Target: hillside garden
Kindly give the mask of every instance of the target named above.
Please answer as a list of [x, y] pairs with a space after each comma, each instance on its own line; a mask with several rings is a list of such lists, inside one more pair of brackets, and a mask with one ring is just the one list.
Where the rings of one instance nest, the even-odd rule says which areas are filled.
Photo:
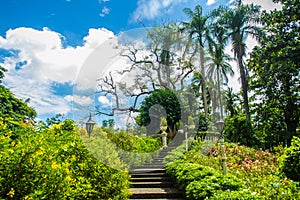
[[[149, 163], [162, 147], [161, 129], [163, 117], [169, 142], [182, 130], [188, 131], [188, 140], [168, 155], [164, 160], [167, 172], [173, 179], [188, 199], [298, 199], [300, 195], [300, 134], [299, 130], [300, 104], [299, 78], [300, 48], [300, 25], [299, 0], [273, 0], [283, 5], [281, 10], [261, 11], [259, 6], [243, 4], [242, 0], [235, 0], [230, 7], [222, 6], [205, 15], [200, 5], [193, 9], [187, 8], [183, 11], [189, 20], [184, 22], [164, 24], [149, 30], [148, 35], [150, 42], [147, 47], [149, 55], [140, 56], [139, 51], [134, 45], [129, 45], [122, 56], [128, 59], [132, 64], [130, 68], [119, 73], [123, 75], [132, 72], [136, 75], [132, 86], [116, 82], [111, 74], [101, 80], [98, 92], [115, 100], [115, 106], [110, 113], [95, 107], [94, 114], [108, 117], [101, 125], [95, 126], [90, 136], [84, 127], [70, 119], [61, 120], [58, 115], [43, 122], [36, 119], [38, 114], [27, 102], [17, 98], [2, 82], [6, 69], [0, 66], [0, 199], [130, 199], [130, 179], [129, 170], [144, 163]], [[116, 128], [112, 118], [117, 112], [138, 113], [134, 117], [136, 124], [123, 128]], [[215, 124], [223, 120], [225, 125], [222, 134], [225, 139], [224, 153], [218, 140], [205, 139], [208, 134], [217, 130]], [[240, 91], [236, 92], [228, 86], [228, 81], [233, 74], [232, 61], [237, 65], [241, 86]], [[250, 36], [258, 40], [258, 44], [251, 53], [247, 53], [246, 39]], [[120, 97], [129, 97], [133, 105], [121, 107]], [[233, 56], [228, 55], [224, 50], [228, 45], [232, 48]], [[228, 173], [224, 172], [224, 162]]]

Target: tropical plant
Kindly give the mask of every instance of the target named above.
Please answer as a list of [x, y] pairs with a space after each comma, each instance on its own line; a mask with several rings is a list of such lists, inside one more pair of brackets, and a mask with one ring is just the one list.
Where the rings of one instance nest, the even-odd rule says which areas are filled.
[[256, 115], [261, 129], [265, 129], [269, 126], [276, 128], [276, 132], [284, 134], [280, 141], [275, 142], [283, 142], [287, 145], [290, 145], [292, 137], [296, 135], [296, 130], [299, 125], [300, 109], [299, 83], [300, 77], [300, 53], [299, 33], [300, 31], [299, 22], [300, 18], [299, 9], [299, 0], [281, 0], [274, 2], [279, 2], [283, 5], [282, 10], [276, 10], [269, 12], [263, 12], [262, 16], [262, 20], [264, 24], [266, 35], [260, 39], [261, 45], [256, 47], [251, 54], [248, 66], [253, 72], [251, 79], [251, 88], [255, 94], [254, 97], [259, 100], [256, 105]]
[[203, 15], [203, 10], [201, 6], [197, 5], [194, 10], [194, 11], [189, 8], [186, 8], [183, 10], [186, 15], [190, 18], [190, 22], [184, 22], [183, 25], [183, 30], [187, 31], [188, 32], [191, 39], [195, 37], [196, 42], [199, 46], [200, 62], [200, 66], [201, 84], [203, 103], [204, 107], [205, 117], [209, 117], [208, 116], [207, 93], [205, 65], [204, 52], [205, 38], [207, 37], [208, 33], [207, 21], [209, 17], [205, 15]]
[[222, 80], [223, 84], [227, 84], [228, 82], [228, 78], [227, 74], [230, 74], [230, 76], [234, 76], [234, 72], [229, 62], [233, 60], [229, 55], [225, 53], [225, 48], [227, 43], [228, 37], [227, 31], [224, 26], [223, 26], [218, 22], [213, 22], [213, 24], [209, 27], [211, 27], [211, 31], [212, 37], [209, 41], [209, 51], [211, 58], [210, 62], [207, 64], [208, 68], [208, 72], [207, 74], [211, 79], [216, 80], [217, 84], [218, 95], [220, 112], [220, 118], [223, 119], [224, 115], [223, 111], [223, 107], [221, 91], [221, 82]]
[[229, 31], [228, 35], [231, 39], [234, 55], [237, 61], [237, 65], [240, 73], [240, 78], [242, 87], [242, 91], [244, 107], [245, 111], [246, 119], [249, 123], [250, 119], [250, 113], [248, 95], [248, 70], [245, 64], [243, 59], [246, 55], [246, 44], [245, 42], [248, 35], [255, 37], [261, 36], [261, 30], [258, 25], [260, 21], [260, 7], [256, 5], [252, 4], [250, 5], [246, 5], [242, 4], [242, 0], [235, 0], [235, 4], [234, 7], [220, 7], [217, 11], [221, 16], [218, 21]]
[[294, 137], [292, 141], [292, 143], [290, 147], [286, 149], [285, 150], [284, 154], [281, 159], [281, 163], [280, 170], [289, 178], [295, 181], [300, 181], [300, 138], [298, 137]]

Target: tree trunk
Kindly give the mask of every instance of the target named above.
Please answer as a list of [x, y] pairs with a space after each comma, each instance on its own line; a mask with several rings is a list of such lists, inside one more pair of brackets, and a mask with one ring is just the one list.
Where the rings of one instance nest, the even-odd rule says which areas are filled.
[[220, 79], [220, 75], [219, 70], [220, 66], [217, 66], [217, 84], [218, 90], [220, 109], [220, 120], [223, 120], [224, 116], [223, 115], [223, 110], [222, 99], [221, 92]]
[[248, 79], [245, 67], [243, 63], [243, 55], [242, 51], [243, 47], [241, 45], [238, 53], [237, 51], [238, 68], [239, 67], [241, 82], [242, 88], [242, 92], [244, 104], [245, 113], [246, 117], [246, 121], [249, 122], [250, 122], [250, 113], [249, 109], [248, 94]]
[[296, 135], [296, 132], [297, 126], [299, 122], [299, 114], [297, 114], [299, 108], [297, 107], [292, 99], [292, 95], [290, 91], [291, 91], [289, 82], [289, 78], [287, 78], [286, 83], [285, 90], [285, 96], [287, 96], [288, 97], [286, 105], [283, 109], [284, 109], [284, 113], [285, 121], [287, 128], [288, 135], [286, 136], [287, 142], [287, 146], [289, 146], [291, 145], [291, 141], [294, 135]]
[[202, 80], [202, 93], [204, 109], [205, 113], [205, 117], [208, 118], [208, 111], [207, 98], [206, 81], [206, 77], [204, 63], [204, 51], [202, 46], [200, 46], [200, 64]]

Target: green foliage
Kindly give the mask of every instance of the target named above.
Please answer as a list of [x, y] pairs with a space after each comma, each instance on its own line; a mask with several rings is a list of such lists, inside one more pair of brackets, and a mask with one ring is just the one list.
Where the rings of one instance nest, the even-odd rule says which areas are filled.
[[230, 193], [236, 191], [240, 191], [241, 189], [245, 189], [244, 183], [239, 179], [231, 175], [226, 175], [219, 174], [215, 175], [209, 176], [204, 177], [201, 181], [194, 181], [189, 184], [186, 188], [186, 195], [188, 199], [193, 199], [193, 200], [210, 198], [215, 196], [215, 194], [222, 193], [226, 190], [226, 193]]
[[188, 199], [194, 199], [192, 200], [209, 198], [222, 191], [236, 191], [244, 189], [244, 182], [232, 175], [224, 175], [218, 171], [210, 167], [194, 163], [190, 163], [184, 160], [179, 160], [169, 163], [166, 168], [167, 169], [167, 173], [172, 175], [175, 179], [180, 189], [184, 190]]
[[[145, 98], [141, 104], [140, 111], [140, 115], [138, 118], [138, 124], [141, 126], [147, 126], [147, 128], [155, 129], [151, 131], [159, 132], [160, 128], [159, 126], [160, 124], [160, 120], [162, 117], [166, 117], [169, 128], [173, 131], [177, 122], [181, 119], [181, 107], [179, 101], [177, 97], [172, 90], [167, 89], [163, 90], [157, 90], [153, 91], [150, 95]], [[149, 126], [150, 122], [152, 124]]]
[[90, 138], [88, 135], [85, 129], [81, 128], [79, 128], [78, 132], [82, 134], [80, 137], [84, 145], [95, 158], [105, 165], [115, 169], [125, 171], [128, 169], [128, 165], [121, 159], [118, 151], [116, 146], [112, 141], [107, 138], [107, 132], [101, 131], [103, 130], [99, 127], [95, 126], [92, 134]]
[[84, 143], [87, 147], [97, 159], [111, 167], [122, 170], [127, 170], [128, 167], [132, 167], [137, 166], [146, 162], [151, 162], [154, 154], [161, 148], [162, 144], [159, 138], [149, 137], [142, 137], [123, 131], [118, 131], [108, 128], [95, 126], [90, 138], [88, 138], [83, 128], [78, 131], [83, 135], [81, 137]]
[[46, 119], [46, 123], [48, 127], [49, 127], [54, 124], [58, 124], [62, 122], [63, 121], [62, 117], [63, 119], [63, 114], [57, 114], [53, 117], [49, 118]]
[[[219, 144], [209, 143], [206, 141], [196, 140], [190, 147], [189, 151], [182, 154], [175, 159], [170, 163], [166, 163], [167, 167], [167, 171], [176, 181], [179, 188], [185, 191], [186, 196], [190, 199], [276, 199], [298, 199], [300, 192], [300, 182], [296, 182], [291, 180], [279, 173], [279, 158], [283, 152], [282, 147], [275, 148], [274, 154], [268, 151], [259, 150], [244, 146], [232, 143], [225, 143], [225, 152], [227, 159], [227, 166], [229, 174], [224, 176], [222, 172], [221, 148]], [[294, 156], [298, 158], [299, 154]]]
[[280, 170], [289, 178], [295, 181], [300, 181], [300, 138], [298, 137], [294, 137], [292, 141], [292, 145], [289, 148], [285, 149], [284, 155], [283, 155], [281, 159], [281, 163]]
[[229, 200], [227, 199], [234, 200], [261, 200], [265, 199], [264, 197], [260, 196], [256, 193], [252, 192], [247, 189], [242, 189], [244, 190], [232, 191], [225, 191], [219, 192], [216, 194], [211, 198], [209, 199], [216, 200]]
[[[6, 133], [0, 135], [0, 198], [5, 199], [126, 199], [129, 195], [128, 187], [129, 187], [128, 174], [106, 166], [94, 158], [87, 150], [81, 141], [75, 129], [74, 122], [67, 120], [60, 124], [55, 124], [45, 130], [37, 131], [34, 127], [27, 125], [22, 125], [12, 131], [8, 129], [6, 123], [0, 122], [0, 127], [1, 133]], [[10, 134], [15, 134], [19, 136], [17, 139], [11, 139]]]
[[12, 121], [23, 122], [25, 119], [29, 119], [27, 120], [33, 119], [36, 115], [36, 111], [31, 108], [24, 102], [20, 99], [16, 98], [9, 90], [2, 85], [0, 85], [0, 115], [2, 118], [2, 120], [8, 121]]
[[163, 162], [166, 166], [167, 163], [173, 162], [182, 157], [183, 155], [184, 157], [184, 152], [186, 151], [185, 148], [186, 148], [184, 143], [178, 147], [170, 152], [164, 157]]
[[7, 71], [4, 67], [0, 66], [0, 85], [2, 83], [2, 79], [6, 76], [3, 74]]
[[199, 132], [206, 131], [208, 130], [208, 119], [206, 118], [204, 113], [199, 113], [199, 120], [197, 130], [197, 135], [199, 135]]
[[102, 126], [104, 127], [108, 127], [108, 119], [107, 121], [106, 119], [102, 121]]
[[231, 142], [239, 143], [243, 145], [250, 146], [254, 146], [259, 145], [259, 142], [257, 136], [256, 136], [251, 123], [247, 121], [245, 116], [243, 115], [236, 115], [232, 117], [227, 117], [225, 120], [224, 134], [225, 138]]
[[[282, 9], [262, 13], [262, 20], [264, 24], [265, 36], [260, 38], [260, 46], [255, 47], [251, 54], [248, 66], [252, 73], [250, 87], [254, 93], [254, 98], [260, 99], [255, 106], [255, 115], [260, 129], [274, 129], [268, 135], [274, 134], [275, 143], [283, 142], [286, 138], [289, 146], [293, 136], [296, 135], [296, 129], [299, 124], [300, 111], [299, 80], [300, 58], [299, 54], [300, 48], [299, 36], [300, 28], [298, 23], [300, 19], [299, 8], [299, 0], [275, 0], [283, 5]], [[284, 135], [280, 137], [273, 131]]]
[[131, 152], [148, 153], [156, 151], [160, 149], [162, 144], [158, 138], [150, 137], [140, 137], [124, 131], [119, 131], [121, 132], [113, 133], [108, 133], [107, 136], [117, 147], [125, 151]]

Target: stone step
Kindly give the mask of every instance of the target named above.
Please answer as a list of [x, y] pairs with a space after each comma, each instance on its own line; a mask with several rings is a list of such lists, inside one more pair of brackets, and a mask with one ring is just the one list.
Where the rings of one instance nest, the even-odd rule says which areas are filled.
[[135, 174], [131, 174], [131, 178], [140, 178], [144, 177], [146, 178], [151, 177], [155, 178], [162, 177], [167, 177], [167, 174], [165, 173], [133, 173]]
[[164, 168], [164, 165], [162, 164], [157, 163], [153, 163], [151, 164], [146, 164], [139, 166], [139, 169], [148, 168]]
[[[131, 182], [152, 182], [167, 181], [171, 181], [171, 178], [166, 176], [152, 176], [148, 177], [131, 177]], [[163, 175], [165, 175], [164, 173]]]
[[144, 173], [166, 173], [166, 170], [163, 168], [134, 168], [136, 169], [132, 169], [129, 171], [131, 174]]
[[182, 198], [182, 194], [178, 189], [172, 188], [130, 188], [130, 193], [131, 191], [132, 195], [130, 198], [131, 199], [147, 199], [164, 198]]
[[160, 181], [150, 182], [146, 181], [148, 182], [132, 182], [131, 184], [131, 188], [166, 188], [171, 187], [175, 184], [173, 182], [167, 181]]

